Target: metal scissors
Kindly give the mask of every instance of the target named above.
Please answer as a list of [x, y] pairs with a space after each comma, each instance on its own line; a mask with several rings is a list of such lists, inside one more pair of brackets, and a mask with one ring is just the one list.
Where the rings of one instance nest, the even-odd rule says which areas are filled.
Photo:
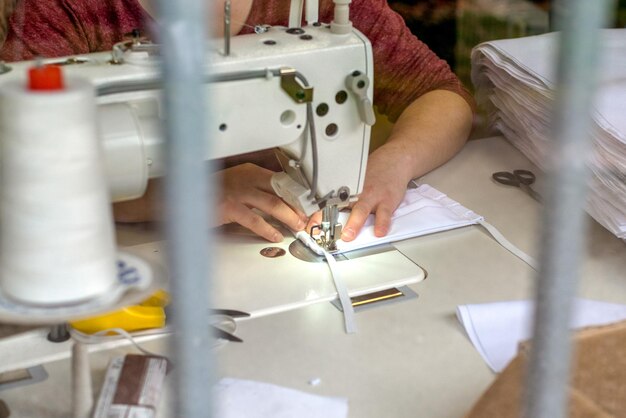
[[[234, 325], [234, 319], [242, 317], [249, 317], [250, 313], [229, 309], [212, 309], [209, 313], [214, 316], [221, 316], [229, 318]], [[216, 338], [223, 339], [234, 342], [243, 342], [243, 340], [231, 333], [219, 328], [220, 323], [216, 323], [211, 326], [213, 333]]]
[[505, 185], [517, 187], [524, 191], [534, 199], [539, 202], [541, 202], [541, 196], [530, 186], [535, 182], [536, 178], [535, 174], [533, 172], [526, 170], [515, 170], [512, 172], [504, 171], [493, 173], [492, 178], [497, 182]]

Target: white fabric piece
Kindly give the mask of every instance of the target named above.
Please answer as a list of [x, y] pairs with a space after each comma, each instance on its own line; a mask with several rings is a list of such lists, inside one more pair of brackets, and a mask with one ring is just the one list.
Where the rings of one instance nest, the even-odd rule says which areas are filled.
[[[366, 222], [365, 227], [354, 241], [347, 243], [340, 240], [337, 244], [340, 252], [346, 252], [367, 247], [461, 227], [469, 225], [478, 224], [485, 228], [496, 241], [511, 253], [536, 270], [538, 265], [536, 260], [521, 250], [508, 240], [504, 236], [496, 227], [485, 221], [483, 217], [464, 207], [437, 190], [428, 185], [421, 185], [416, 189], [409, 189], [403, 201], [392, 217], [392, 227], [390, 233], [384, 237], [376, 237], [373, 232], [375, 217], [371, 214]], [[312, 248], [318, 246], [309, 238], [310, 242], [306, 245]], [[340, 221], [345, 223], [347, 216], [341, 216]]]
[[267, 383], [229, 378], [222, 378], [214, 388], [214, 397], [216, 405], [216, 416], [220, 418], [317, 418], [321, 417], [328, 418], [346, 418], [348, 414], [348, 403], [347, 398], [319, 396]]
[[[554, 63], [558, 48], [558, 32], [538, 36], [492, 41], [478, 45], [472, 52], [472, 80], [475, 86], [477, 100], [490, 114], [491, 124], [532, 161], [542, 169], [546, 169], [551, 138], [551, 110], [554, 102], [556, 79]], [[590, 134], [593, 140], [593, 152], [588, 161], [592, 174], [589, 180], [589, 190], [587, 212], [603, 226], [620, 238], [626, 239], [626, 119], [624, 115], [626, 111], [626, 29], [607, 29], [602, 31], [603, 54], [599, 73], [599, 87], [593, 105], [593, 124]]]
[[[498, 229], [483, 218], [429, 185], [423, 184], [414, 189], [408, 189], [402, 202], [391, 218], [391, 229], [385, 237], [378, 237], [374, 235], [374, 227], [375, 215], [370, 215], [361, 231], [354, 241], [347, 242], [337, 241], [338, 253], [343, 253], [373, 246], [448, 230], [470, 225], [478, 224], [485, 228], [494, 239], [508, 251], [536, 270], [537, 266], [537, 261], [506, 239]], [[300, 231], [295, 234], [297, 238], [318, 255], [324, 255], [325, 251], [304, 231]], [[345, 225], [350, 213], [340, 212], [339, 221]]]
[[302, 230], [295, 233], [295, 237], [303, 243], [314, 252], [318, 255], [323, 256], [324, 254], [324, 249], [319, 246], [315, 241], [306, 231]]
[[[363, 228], [355, 240], [349, 242], [337, 241], [338, 253], [342, 253], [428, 234], [453, 229], [470, 225], [479, 224], [487, 230], [497, 242], [514, 255], [529, 265], [533, 269], [537, 270], [537, 261], [510, 242], [504, 236], [496, 227], [485, 221], [483, 217], [464, 207], [441, 192], [428, 185], [424, 184], [414, 189], [408, 189], [403, 201], [392, 215], [391, 228], [388, 234], [383, 237], [375, 237], [374, 232], [375, 215], [370, 215], [366, 221]], [[304, 231], [300, 231], [295, 234], [297, 238], [318, 255], [324, 255], [325, 251]], [[349, 217], [349, 213], [341, 212], [338, 220], [344, 225]]]
[[[519, 343], [532, 338], [532, 318], [534, 310], [534, 301], [508, 301], [482, 304], [462, 305], [457, 307], [457, 318], [465, 329], [472, 343], [489, 367], [495, 372], [501, 372], [517, 353]], [[579, 328], [591, 326], [605, 325], [626, 320], [626, 305], [581, 299], [577, 299], [574, 304], [573, 315], [570, 323], [571, 328]]]
[[[374, 226], [375, 218], [373, 214], [369, 216], [359, 234], [352, 242], [337, 241], [338, 252], [342, 253], [428, 234], [457, 228], [478, 223], [483, 217], [464, 207], [429, 185], [423, 184], [414, 189], [409, 189], [400, 205], [393, 214], [389, 233], [383, 237], [375, 237], [374, 232]], [[340, 212], [339, 220], [344, 226], [349, 216], [349, 213]]]

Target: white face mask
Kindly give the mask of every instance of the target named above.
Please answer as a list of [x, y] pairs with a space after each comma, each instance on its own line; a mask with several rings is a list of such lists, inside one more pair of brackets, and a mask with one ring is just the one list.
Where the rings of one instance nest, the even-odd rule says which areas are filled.
[[[374, 233], [375, 216], [370, 214], [357, 238], [351, 242], [337, 241], [338, 253], [347, 252], [382, 244], [394, 242], [410, 238], [472, 225], [478, 224], [487, 230], [499, 244], [532, 267], [536, 269], [536, 261], [507, 240], [494, 226], [486, 222], [483, 217], [468, 209], [432, 187], [424, 184], [408, 190], [402, 202], [392, 216], [390, 232], [384, 237], [376, 237]], [[300, 231], [296, 236], [315, 252], [321, 255], [323, 251], [309, 236], [306, 232]], [[340, 213], [339, 220], [344, 225], [350, 213]]]
[[[338, 252], [346, 252], [381, 244], [387, 243], [475, 224], [483, 220], [483, 217], [464, 207], [437, 190], [428, 185], [421, 185], [417, 188], [408, 190], [402, 202], [392, 216], [391, 225], [388, 235], [381, 237], [376, 237], [374, 233], [374, 226], [375, 218], [373, 214], [369, 216], [356, 239], [350, 242], [337, 241]], [[340, 213], [339, 221], [343, 224], [347, 221], [349, 213]]]

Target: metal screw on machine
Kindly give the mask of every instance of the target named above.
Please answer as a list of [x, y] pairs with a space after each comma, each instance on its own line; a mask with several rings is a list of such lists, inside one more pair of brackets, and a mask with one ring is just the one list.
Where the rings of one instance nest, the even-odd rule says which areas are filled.
[[342, 186], [343, 187], [339, 188], [338, 195], [339, 199], [344, 202], [349, 199], [350, 195], [350, 191], [348, 187]]
[[298, 90], [295, 94], [296, 100], [297, 98], [299, 102], [300, 101], [304, 100], [306, 96], [304, 91], [302, 90]]
[[231, 0], [226, 0], [224, 4], [224, 15], [223, 19], [224, 33], [224, 56], [230, 56], [231, 26]]

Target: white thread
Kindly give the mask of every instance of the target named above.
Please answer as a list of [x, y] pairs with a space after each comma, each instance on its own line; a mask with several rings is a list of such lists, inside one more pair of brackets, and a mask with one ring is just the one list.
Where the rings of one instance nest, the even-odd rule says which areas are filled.
[[[130, 333], [122, 328], [113, 328], [102, 330], [92, 334], [87, 334], [70, 327], [69, 333], [74, 341], [87, 345], [92, 344], [102, 344], [122, 339], [126, 339], [138, 350], [144, 354], [155, 356], [162, 356], [161, 354], [155, 353], [143, 348], [137, 340], [137, 338], [149, 336], [167, 335], [173, 333], [172, 328], [166, 327]], [[209, 348], [215, 349], [225, 345], [228, 341], [224, 339], [216, 338], [214, 344]], [[228, 317], [229, 323], [233, 323], [226, 332], [234, 333], [236, 329], [236, 321], [232, 318]], [[222, 325], [223, 320], [218, 323], [213, 321], [211, 324], [216, 325]]]
[[301, 241], [305, 245], [318, 255], [324, 255], [324, 251], [306, 231], [302, 230], [303, 231], [299, 231], [295, 234], [297, 239]]
[[145, 331], [132, 334], [120, 328], [114, 328], [103, 330], [93, 334], [87, 334], [70, 327], [70, 334], [73, 340], [86, 345], [107, 343], [115, 340], [126, 339], [139, 351], [147, 355], [159, 356], [159, 354], [154, 353], [140, 346], [136, 339], [138, 337], [158, 335], [166, 335], [172, 332], [168, 327], [158, 329]]
[[84, 81], [69, 79], [64, 90], [43, 92], [29, 91], [20, 81], [5, 83], [0, 90], [0, 168], [1, 172], [0, 211], [0, 280], [7, 295], [21, 302], [42, 305], [73, 303], [99, 296], [113, 288], [116, 282], [115, 243], [112, 217], [104, 171], [102, 154], [96, 131], [96, 107], [93, 86]]

